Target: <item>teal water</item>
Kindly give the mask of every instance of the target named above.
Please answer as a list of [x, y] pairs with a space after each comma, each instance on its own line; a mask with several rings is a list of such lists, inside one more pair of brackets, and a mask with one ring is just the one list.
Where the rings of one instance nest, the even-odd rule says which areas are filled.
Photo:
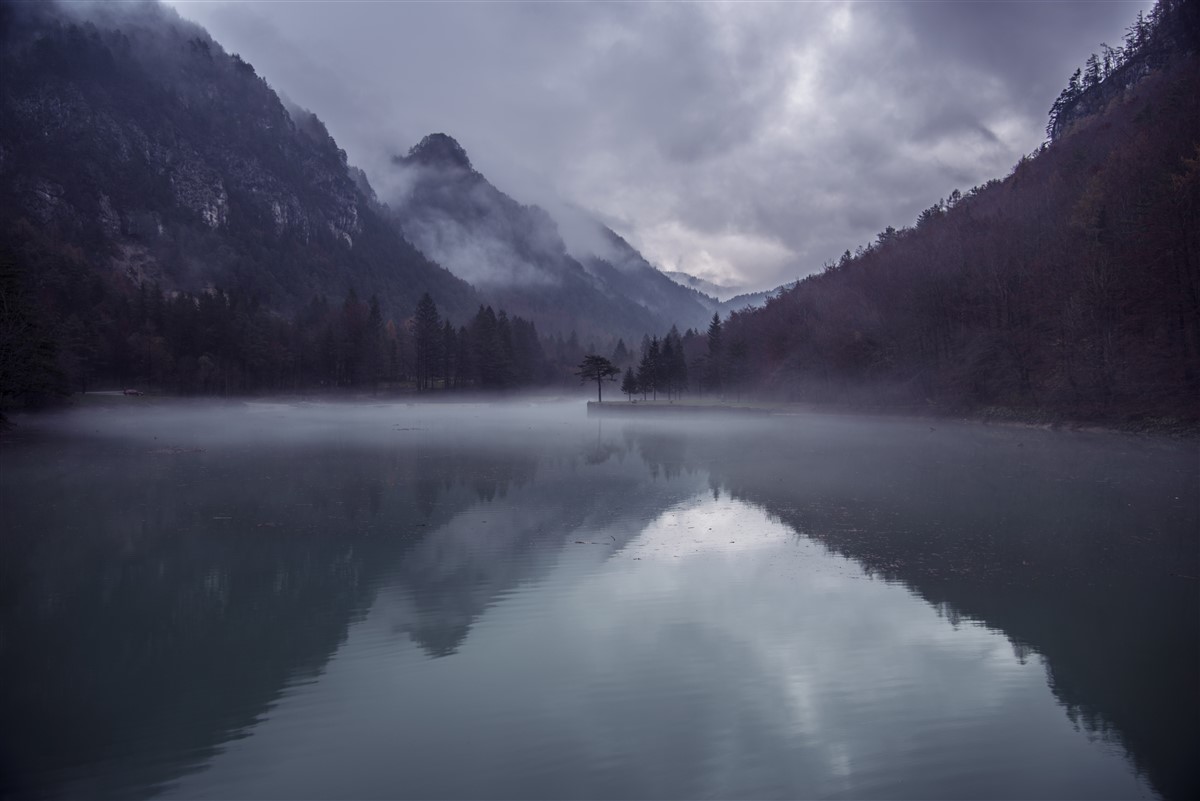
[[0, 567], [0, 724], [6, 797], [335, 798], [1188, 798], [1200, 787], [1193, 758], [1200, 743], [1197, 464], [1196, 445], [1116, 436], [834, 416], [702, 421], [587, 420], [581, 404], [371, 405], [253, 404], [118, 407], [28, 420], [0, 453], [4, 561]]

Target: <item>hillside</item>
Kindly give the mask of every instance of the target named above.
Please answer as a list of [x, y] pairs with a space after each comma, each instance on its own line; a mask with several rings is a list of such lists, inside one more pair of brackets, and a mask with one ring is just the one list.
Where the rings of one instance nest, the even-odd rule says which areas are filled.
[[385, 198], [400, 231], [422, 251], [509, 310], [535, 320], [545, 333], [568, 335], [573, 331], [585, 339], [636, 338], [666, 322], [687, 326], [702, 324], [709, 312], [703, 295], [674, 283], [650, 265], [620, 237], [579, 210], [563, 210], [587, 247], [571, 250], [562, 237], [558, 222], [538, 206], [524, 206], [494, 186], [473, 166], [465, 150], [451, 136], [440, 133], [428, 135], [405, 155], [394, 158], [396, 194]]
[[662, 273], [681, 286], [693, 289], [702, 296], [702, 301], [708, 310], [720, 314], [723, 318], [733, 312], [764, 305], [768, 299], [782, 290], [782, 286], [769, 290], [754, 292], [745, 292], [735, 287], [717, 284], [680, 272], [669, 271]]
[[[0, 4], [0, 34], [3, 38], [0, 155], [0, 400], [33, 403], [70, 390], [129, 387], [185, 393], [230, 393], [413, 385], [503, 388], [550, 379], [535, 326], [431, 261], [404, 238], [360, 171], [352, 167], [316, 115], [285, 104], [245, 60], [227, 53], [202, 30], [157, 2], [129, 4]], [[552, 356], [568, 365], [578, 359], [578, 340], [554, 340]], [[417, 321], [413, 314], [426, 293], [438, 304]], [[614, 318], [629, 301], [611, 301]], [[645, 311], [630, 324], [648, 324]]]
[[1162, 3], [1153, 18], [1171, 34], [1148, 32], [1147, 40], [1173, 43], [1135, 83], [1121, 79], [1120, 91], [1095, 86], [1093, 115], [1076, 114], [1051, 143], [1017, 164], [1011, 174], [923, 211], [914, 227], [882, 232], [876, 241], [778, 295], [762, 309], [732, 316], [724, 341], [745, 343], [747, 356], [737, 364], [725, 363], [726, 378], [776, 397], [912, 409], [984, 412], [1030, 417], [1118, 421], [1198, 419], [1200, 390], [1200, 69], [1194, 24], [1184, 3]]
[[[570, 222], [591, 243], [588, 252], [569, 253], [555, 221], [537, 207], [523, 206], [488, 183], [449, 136], [431, 136], [395, 164], [411, 190], [384, 206], [314, 114], [285, 103], [249, 63], [158, 2], [111, 4], [0, 4], [4, 79], [0, 100], [0, 290], [6, 311], [0, 325], [1, 396], [30, 400], [70, 388], [136, 385], [182, 392], [237, 392], [406, 383], [504, 387], [551, 378], [540, 354], [544, 345], [560, 371], [577, 362], [583, 342], [610, 348], [619, 336], [634, 341], [666, 320], [699, 326], [710, 312], [703, 296], [670, 282], [621, 238], [580, 211]], [[437, 305], [438, 336], [417, 330], [413, 312], [426, 292]]]
[[723, 301], [744, 293], [741, 288], [730, 285], [716, 283], [679, 271], [667, 271], [663, 273], [680, 285], [694, 289], [718, 301]]
[[[423, 290], [465, 314], [477, 303], [470, 287], [426, 259], [380, 217], [375, 204], [318, 118], [306, 111], [287, 107], [247, 61], [226, 52], [202, 30], [158, 3], [61, 7], [54, 4], [7, 4], [3, 6], [3, 129], [0, 133], [0, 230], [12, 249], [39, 262], [38, 292], [62, 295], [83, 277], [99, 277], [108, 292], [127, 282], [152, 281], [167, 290], [198, 292], [213, 286], [252, 298], [280, 312], [294, 312], [319, 294], [341, 299], [351, 287], [364, 297], [375, 293], [389, 316], [410, 312]], [[79, 299], [58, 297], [59, 305], [74, 306]]]

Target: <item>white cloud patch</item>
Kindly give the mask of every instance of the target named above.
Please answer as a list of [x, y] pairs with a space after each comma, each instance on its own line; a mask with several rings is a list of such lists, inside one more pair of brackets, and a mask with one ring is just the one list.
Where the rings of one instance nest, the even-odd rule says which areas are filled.
[[241, 53], [277, 88], [318, 114], [353, 160], [381, 182], [391, 157], [433, 131], [446, 131], [464, 145], [479, 171], [522, 202], [546, 203], [549, 194], [592, 211], [663, 267], [690, 264], [710, 278], [767, 288], [814, 270], [888, 226], [911, 224], [917, 213], [951, 191], [1005, 175], [1014, 162], [1041, 143], [1046, 111], [1069, 75], [1103, 40], [1113, 44], [1147, 1], [1062, 3], [528, 4], [326, 3], [322, 2], [196, 3], [179, 1], [181, 13], [204, 24], [228, 49]]
[[650, 262], [665, 270], [684, 272], [704, 280], [742, 284], [754, 281], [755, 275], [743, 271], [746, 265], [756, 265], [776, 271], [794, 260], [795, 254], [783, 243], [764, 235], [753, 235], [735, 231], [712, 233], [691, 229], [674, 220], [666, 220], [659, 224], [639, 231], [634, 244]]

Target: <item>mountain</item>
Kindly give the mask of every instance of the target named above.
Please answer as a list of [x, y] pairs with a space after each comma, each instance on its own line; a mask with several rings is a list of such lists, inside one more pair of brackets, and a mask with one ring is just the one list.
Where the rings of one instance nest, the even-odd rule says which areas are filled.
[[1198, 420], [1200, 389], [1200, 50], [1196, 3], [1160, 2], [1140, 40], [1155, 50], [1153, 59], [1139, 58], [1136, 41], [1126, 63], [1138, 65], [1138, 81], [1118, 69], [1113, 88], [1103, 78], [1082, 92], [1069, 113], [1056, 106], [1052, 141], [1018, 163], [1010, 174], [924, 210], [913, 227], [884, 230], [875, 242], [788, 289], [759, 309], [733, 316], [724, 339], [747, 343], [748, 352], [738, 371], [765, 392], [792, 399], [1015, 416], [1021, 418], [1114, 421], [1158, 426]]
[[716, 283], [679, 271], [664, 271], [664, 274], [680, 285], [690, 288], [709, 296], [719, 301], [724, 301], [744, 293], [741, 287]]
[[426, 136], [405, 155], [393, 158], [394, 173], [385, 183], [398, 188], [386, 200], [398, 230], [422, 251], [511, 312], [534, 319], [545, 333], [575, 333], [585, 338], [621, 336], [632, 339], [676, 324], [681, 327], [700, 326], [710, 313], [704, 297], [671, 281], [650, 265], [623, 239], [579, 210], [567, 209], [559, 213], [571, 231], [571, 246], [565, 241], [558, 221], [540, 207], [523, 205], [491, 184], [472, 164], [461, 144], [442, 132]]
[[736, 295], [716, 305], [715, 311], [724, 317], [734, 312], [739, 312], [749, 309], [762, 307], [772, 298], [784, 291], [785, 287], [781, 286], [771, 290]]
[[738, 287], [713, 283], [682, 272], [667, 270], [664, 274], [680, 285], [693, 289], [703, 296], [703, 301], [710, 311], [725, 317], [732, 313], [763, 306], [770, 298], [775, 296], [783, 290], [784, 286], [758, 292], [744, 292]]
[[376, 294], [386, 316], [406, 317], [426, 290], [445, 308], [466, 316], [479, 302], [472, 288], [423, 256], [385, 219], [369, 188], [314, 114], [287, 106], [247, 61], [225, 51], [205, 31], [159, 3], [105, 4], [6, 3], [0, 7], [3, 83], [0, 93], [0, 234], [22, 264], [38, 263], [36, 294], [70, 295], [74, 286], [96, 284], [100, 291], [119, 293], [140, 282], [154, 283], [169, 292], [200, 292], [214, 287], [239, 294], [280, 313], [293, 313], [321, 294], [340, 301], [351, 288], [364, 298]]
[[[630, 341], [671, 326], [703, 325], [710, 313], [702, 296], [662, 276], [619, 236], [580, 212], [570, 223], [574, 246], [587, 239], [586, 252], [568, 247], [555, 220], [536, 206], [523, 206], [488, 183], [453, 139], [435, 134], [396, 162], [395, 171], [408, 188], [384, 205], [315, 115], [285, 103], [245, 60], [222, 49], [205, 31], [158, 2], [70, 4], [0, 3], [0, 115], [0, 400], [30, 403], [73, 388], [138, 387], [185, 393], [275, 392], [333, 388], [419, 387], [514, 388], [568, 374], [581, 357], [581, 341], [608, 349], [619, 335]], [[426, 292], [437, 302], [416, 322], [413, 315]], [[539, 342], [538, 330], [562, 339]]]

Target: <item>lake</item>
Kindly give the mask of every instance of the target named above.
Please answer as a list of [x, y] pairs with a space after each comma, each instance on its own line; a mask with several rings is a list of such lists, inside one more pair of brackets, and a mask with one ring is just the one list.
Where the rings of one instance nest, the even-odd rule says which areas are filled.
[[3, 796], [26, 798], [1178, 798], [1200, 797], [1200, 518], [1196, 443], [936, 421], [821, 415], [752, 419], [588, 419], [582, 402], [493, 404], [160, 403], [124, 399], [108, 407], [23, 419], [0, 449], [0, 719]]

